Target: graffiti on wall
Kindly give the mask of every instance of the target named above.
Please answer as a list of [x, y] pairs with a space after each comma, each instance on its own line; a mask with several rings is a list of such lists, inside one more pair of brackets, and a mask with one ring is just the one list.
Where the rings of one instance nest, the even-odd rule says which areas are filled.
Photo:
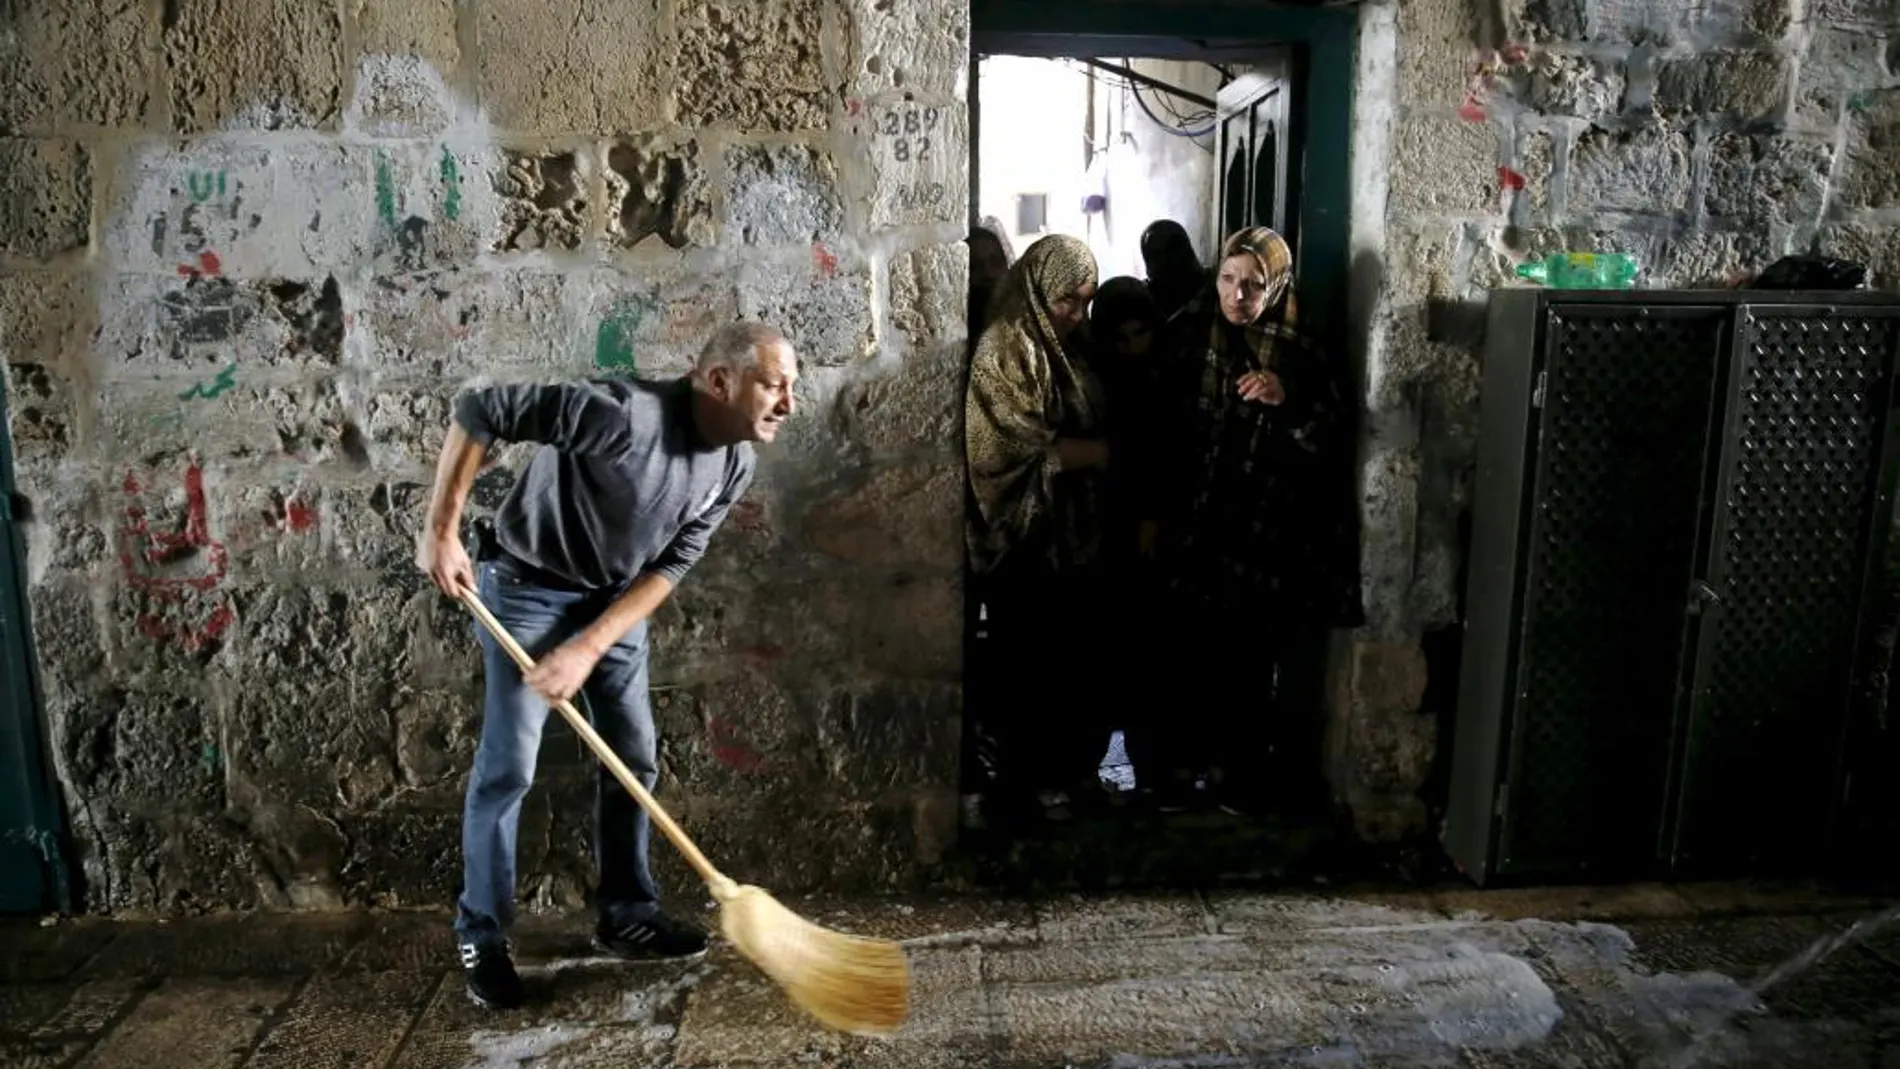
[[136, 632], [159, 643], [191, 653], [217, 649], [235, 619], [235, 609], [223, 587], [228, 571], [229, 555], [225, 545], [211, 536], [203, 470], [195, 458], [189, 459], [182, 475], [183, 512], [165, 523], [165, 489], [128, 471], [120, 486], [123, 499], [118, 530], [119, 560], [125, 585], [145, 596], [146, 604], [132, 621]]

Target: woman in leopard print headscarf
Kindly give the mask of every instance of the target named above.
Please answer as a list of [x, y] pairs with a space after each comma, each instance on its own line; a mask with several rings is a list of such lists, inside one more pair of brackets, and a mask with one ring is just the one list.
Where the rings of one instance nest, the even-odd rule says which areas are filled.
[[981, 648], [973, 674], [985, 677], [967, 708], [997, 737], [1002, 777], [1021, 794], [1040, 787], [1046, 804], [1083, 783], [1091, 783], [1108, 735], [1073, 718], [1098, 712], [1099, 700], [1074, 694], [1073, 658], [1102, 655], [1090, 625], [1103, 615], [1089, 606], [1099, 595], [1097, 573], [1103, 539], [1101, 498], [1107, 458], [1104, 387], [1087, 361], [1082, 328], [1097, 285], [1097, 264], [1085, 242], [1053, 234], [1032, 243], [1001, 284], [972, 362], [966, 395], [965, 432], [969, 485], [967, 544], [978, 616], [975, 635]]

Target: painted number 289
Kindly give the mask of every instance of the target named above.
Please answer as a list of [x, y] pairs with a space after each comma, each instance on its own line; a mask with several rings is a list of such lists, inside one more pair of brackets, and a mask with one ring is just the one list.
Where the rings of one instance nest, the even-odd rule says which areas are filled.
[[930, 159], [931, 141], [930, 134], [934, 132], [940, 118], [939, 108], [928, 107], [885, 112], [878, 132], [892, 141], [893, 158], [900, 162], [923, 161]]

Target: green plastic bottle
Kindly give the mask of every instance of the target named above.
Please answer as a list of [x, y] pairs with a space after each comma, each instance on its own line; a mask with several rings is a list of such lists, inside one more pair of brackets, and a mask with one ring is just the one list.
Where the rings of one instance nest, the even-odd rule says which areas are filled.
[[1523, 263], [1516, 267], [1516, 276], [1550, 288], [1575, 290], [1602, 289], [1620, 290], [1633, 288], [1640, 267], [1634, 257], [1620, 253], [1561, 253], [1552, 255], [1543, 260]]

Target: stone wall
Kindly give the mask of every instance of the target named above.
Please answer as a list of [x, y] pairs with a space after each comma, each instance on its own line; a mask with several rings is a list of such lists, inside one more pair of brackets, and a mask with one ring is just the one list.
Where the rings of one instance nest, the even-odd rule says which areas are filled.
[[1363, 833], [1387, 839], [1421, 828], [1438, 730], [1456, 697], [1445, 681], [1457, 668], [1463, 545], [1474, 465], [1483, 294], [1511, 278], [1514, 263], [1568, 250], [1622, 250], [1641, 259], [1645, 286], [1726, 286], [1743, 280], [1785, 253], [1821, 252], [1866, 262], [1877, 286], [1900, 286], [1900, 8], [1883, 0], [1740, 0], [1690, 4], [1668, 0], [1401, 0], [1362, 7], [1355, 154], [1355, 298], [1367, 414], [1364, 459], [1365, 570], [1369, 624], [1340, 654], [1333, 699], [1335, 778]]
[[[664, 742], [662, 794], [722, 866], [775, 887], [886, 887], [928, 870], [954, 835], [960, 656], [961, 478], [956, 436], [963, 327], [967, 19], [958, 3], [855, 0], [485, 0], [89, 3], [20, 5], [0, 38], [0, 175], [11, 192], [0, 225], [0, 330], [21, 493], [29, 504], [29, 594], [55, 755], [90, 909], [448, 903], [459, 882], [459, 800], [480, 722], [472, 624], [412, 567], [413, 538], [453, 392], [476, 382], [681, 371], [713, 325], [743, 315], [780, 323], [803, 352], [802, 415], [764, 456], [758, 483], [657, 625], [654, 678]], [[576, 904], [588, 887], [592, 758], [557, 722], [521, 823], [522, 896], [529, 903]], [[478, 507], [493, 507], [522, 451], [479, 480]], [[690, 887], [671, 849], [654, 848], [670, 887]]]

